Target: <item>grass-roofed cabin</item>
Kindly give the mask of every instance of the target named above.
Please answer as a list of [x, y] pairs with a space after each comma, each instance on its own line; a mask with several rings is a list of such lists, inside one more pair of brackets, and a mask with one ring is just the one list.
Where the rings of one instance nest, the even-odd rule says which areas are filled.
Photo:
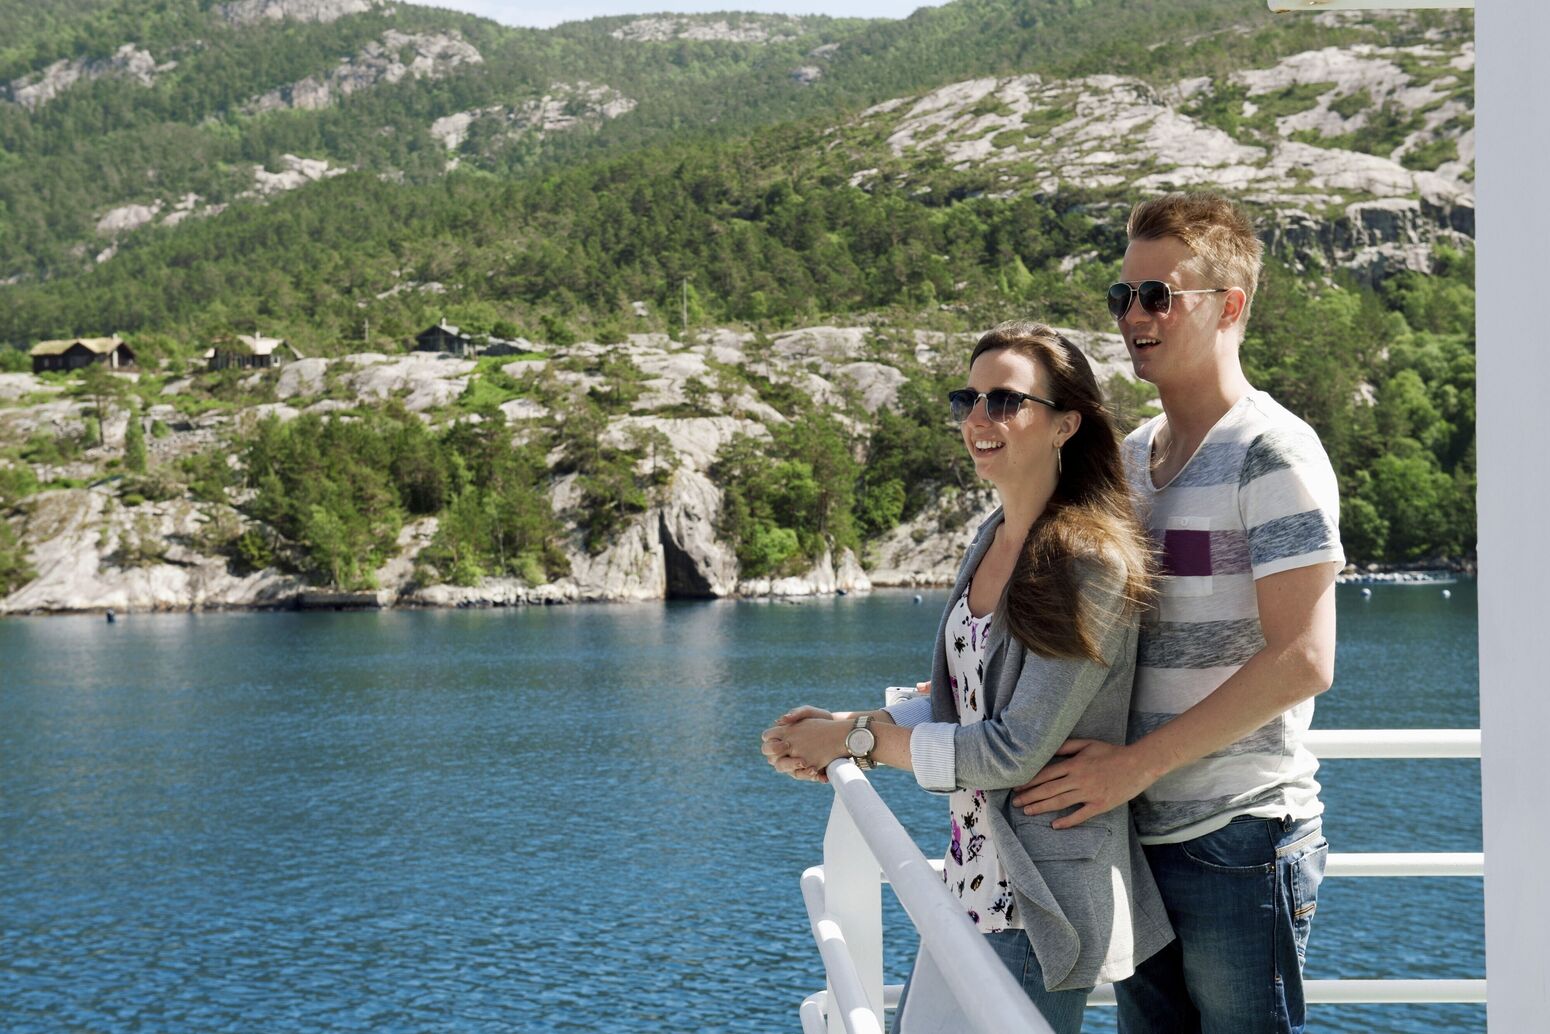
[[443, 317], [439, 323], [426, 329], [416, 336], [415, 352], [432, 352], [467, 357], [475, 355], [477, 351], [474, 339], [456, 326], [448, 324]]
[[50, 371], [68, 371], [83, 368], [93, 363], [102, 363], [113, 369], [126, 369], [135, 367], [135, 354], [121, 338], [115, 336], [98, 338], [79, 338], [44, 341], [33, 346], [29, 351], [34, 373]]
[[238, 335], [234, 338], [220, 339], [204, 353], [208, 369], [213, 371], [231, 368], [246, 369], [265, 369], [279, 366], [288, 361], [302, 358], [301, 354], [285, 340], [257, 335]]

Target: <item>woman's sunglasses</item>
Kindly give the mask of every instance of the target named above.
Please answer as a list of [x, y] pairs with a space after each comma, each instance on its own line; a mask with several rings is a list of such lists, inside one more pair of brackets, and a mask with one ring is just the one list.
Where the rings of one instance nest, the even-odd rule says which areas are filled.
[[1158, 316], [1166, 316], [1171, 310], [1172, 297], [1179, 295], [1210, 293], [1222, 293], [1232, 289], [1226, 288], [1179, 290], [1160, 280], [1145, 280], [1134, 284], [1119, 282], [1110, 285], [1107, 291], [1108, 309], [1116, 320], [1123, 319], [1137, 298], [1144, 312]]
[[947, 396], [951, 406], [952, 416], [955, 422], [961, 423], [968, 419], [980, 399], [984, 399], [986, 415], [989, 420], [1000, 423], [1008, 420], [1017, 412], [1024, 401], [1033, 401], [1057, 410], [1062, 409], [1057, 403], [1042, 397], [1001, 388], [981, 393], [968, 388], [952, 390]]

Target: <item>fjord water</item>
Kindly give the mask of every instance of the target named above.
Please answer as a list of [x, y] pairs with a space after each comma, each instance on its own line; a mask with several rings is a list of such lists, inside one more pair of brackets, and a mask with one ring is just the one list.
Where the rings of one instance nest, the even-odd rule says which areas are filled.
[[[875, 706], [884, 687], [922, 674], [943, 593], [889, 593], [788, 604], [718, 602], [441, 612], [204, 614], [22, 619], [0, 622], [0, 1028], [9, 1032], [102, 1031], [796, 1031], [798, 1001], [823, 983], [797, 885], [801, 869], [818, 861], [831, 790], [774, 776], [757, 754], [757, 732], [789, 705]], [[1317, 705], [1318, 728], [1478, 726], [1475, 586], [1461, 581], [1446, 600], [1436, 587], [1340, 588], [1337, 684]], [[1311, 977], [1484, 976], [1480, 879], [1331, 879], [1323, 886], [1307, 971]], [[1328, 761], [1322, 769], [1328, 835], [1336, 851], [1467, 851], [1481, 848], [1477, 761]], [[1483, 1031], [1484, 1008], [1466, 1006], [1315, 1007], [1314, 1031]], [[942, 805], [896, 771], [873, 779], [931, 856], [943, 849]], [[902, 979], [914, 950], [909, 923], [887, 895], [888, 979]], [[1113, 1030], [1113, 1010], [1091, 1009], [1087, 1030]]]

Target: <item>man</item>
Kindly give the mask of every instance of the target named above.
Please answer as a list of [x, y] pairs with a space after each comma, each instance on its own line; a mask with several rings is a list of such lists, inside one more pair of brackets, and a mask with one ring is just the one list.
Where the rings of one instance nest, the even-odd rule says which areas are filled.
[[1328, 848], [1321, 832], [1316, 760], [1301, 742], [1311, 722], [1314, 696], [1331, 685], [1335, 650], [1334, 576], [1342, 565], [1335, 474], [1313, 430], [1245, 379], [1238, 357], [1260, 270], [1261, 246], [1245, 213], [1220, 197], [1175, 194], [1139, 204], [1131, 213], [1121, 279], [1108, 296], [1137, 376], [1157, 386], [1163, 412], [1126, 437], [1125, 462], [1139, 513], [1159, 549], [1158, 606], [1142, 628], [1127, 745], [1077, 740], [1012, 798], [1028, 815], [1072, 811], [1052, 823], [1065, 829], [1135, 797], [1133, 815], [1178, 939], [1117, 987], [1122, 1034], [1296, 1034], [1306, 1023], [1301, 966]]

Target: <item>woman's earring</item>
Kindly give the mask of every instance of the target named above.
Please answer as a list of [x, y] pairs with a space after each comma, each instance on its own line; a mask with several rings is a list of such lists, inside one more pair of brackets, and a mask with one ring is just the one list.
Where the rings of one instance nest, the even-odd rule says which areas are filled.
[[1063, 473], [1062, 469], [1061, 445], [1057, 444], [1055, 447], [1057, 462], [1057, 481]]

